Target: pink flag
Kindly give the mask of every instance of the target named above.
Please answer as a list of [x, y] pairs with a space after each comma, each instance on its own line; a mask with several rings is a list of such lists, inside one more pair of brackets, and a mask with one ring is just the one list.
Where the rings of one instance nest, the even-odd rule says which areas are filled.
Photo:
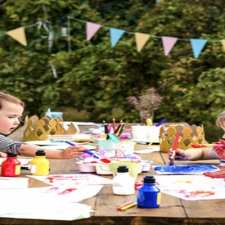
[[164, 50], [164, 53], [167, 57], [174, 46], [178, 39], [174, 37], [162, 37], [162, 42]]
[[94, 23], [90, 22], [86, 22], [86, 40], [90, 40], [101, 27], [101, 25], [99, 24]]

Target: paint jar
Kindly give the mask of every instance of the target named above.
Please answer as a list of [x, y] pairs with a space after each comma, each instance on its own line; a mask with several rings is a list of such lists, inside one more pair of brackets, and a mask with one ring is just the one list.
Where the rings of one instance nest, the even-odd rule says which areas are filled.
[[131, 131], [133, 139], [135, 142], [146, 143], [159, 143], [160, 129], [160, 127], [154, 126], [150, 126], [136, 125], [131, 127]]
[[152, 176], [145, 176], [144, 179], [144, 183], [142, 187], [138, 190], [137, 200], [137, 204], [138, 208], [158, 208], [160, 205], [161, 196], [159, 188], [155, 186], [155, 178]]
[[130, 155], [132, 155], [134, 153], [135, 143], [135, 142], [128, 140], [122, 140], [124, 141], [120, 141], [117, 145], [116, 152], [116, 156], [123, 157]]
[[150, 171], [152, 162], [148, 160], [142, 160], [141, 162], [142, 168], [142, 172], [149, 172]]
[[131, 176], [130, 176], [128, 167], [124, 166], [119, 166], [117, 169], [117, 173], [113, 179], [113, 183], [112, 187], [113, 189], [113, 193], [117, 195], [131, 195], [135, 193], [135, 178]]
[[43, 150], [37, 150], [35, 154], [35, 157], [30, 161], [31, 167], [31, 171], [32, 175], [41, 176], [45, 176], [49, 174], [49, 161], [46, 157], [45, 151]]
[[106, 157], [104, 158], [110, 157], [114, 157], [115, 155], [118, 144], [118, 143], [115, 142], [110, 140], [99, 140], [97, 144], [98, 145], [99, 155], [100, 153], [101, 157]]
[[20, 175], [21, 173], [21, 164], [17, 158], [16, 159], [17, 154], [11, 153], [7, 153], [7, 157], [5, 161], [2, 162], [1, 171], [1, 176], [11, 177], [15, 177]]

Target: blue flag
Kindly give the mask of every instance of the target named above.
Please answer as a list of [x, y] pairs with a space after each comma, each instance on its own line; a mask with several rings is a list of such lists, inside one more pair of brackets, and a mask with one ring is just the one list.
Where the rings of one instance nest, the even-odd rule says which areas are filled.
[[125, 31], [120, 29], [110, 28], [111, 45], [111, 47], [114, 47], [125, 32]]
[[198, 58], [202, 50], [206, 44], [207, 42], [207, 40], [203, 39], [190, 39], [192, 47], [193, 53], [195, 58]]

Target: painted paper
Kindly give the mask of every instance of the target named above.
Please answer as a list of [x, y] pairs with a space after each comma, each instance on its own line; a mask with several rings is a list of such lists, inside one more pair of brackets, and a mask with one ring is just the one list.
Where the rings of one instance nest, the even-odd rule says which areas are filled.
[[175, 175], [188, 174], [202, 174], [205, 172], [209, 172], [218, 170], [219, 169], [215, 166], [210, 164], [188, 164], [186, 165], [170, 165], [156, 166], [154, 169], [157, 174], [171, 174]]
[[225, 183], [224, 179], [214, 179], [201, 175], [162, 175], [158, 176], [155, 176], [157, 184], [160, 189], [163, 193], [167, 194], [186, 200], [204, 200], [221, 199], [225, 199]]

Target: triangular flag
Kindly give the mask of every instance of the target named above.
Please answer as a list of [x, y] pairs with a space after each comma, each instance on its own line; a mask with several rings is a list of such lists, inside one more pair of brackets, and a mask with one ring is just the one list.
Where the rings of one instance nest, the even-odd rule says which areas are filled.
[[222, 45], [223, 47], [224, 52], [225, 50], [225, 40], [221, 40]]
[[110, 28], [111, 45], [111, 47], [114, 47], [125, 32], [124, 30], [114, 28]]
[[202, 50], [206, 44], [207, 42], [207, 40], [203, 39], [190, 39], [192, 47], [193, 53], [195, 58], [198, 58]]
[[94, 23], [90, 22], [86, 22], [86, 40], [90, 40], [101, 27], [101, 25], [99, 24]]
[[150, 35], [142, 33], [135, 33], [135, 37], [136, 41], [137, 51], [138, 51], [140, 52], [150, 37]]
[[162, 37], [162, 42], [165, 56], [168, 56], [170, 52], [176, 43], [178, 39], [175, 37], [168, 37], [164, 36], [166, 37]]
[[25, 31], [24, 27], [19, 27], [21, 28], [17, 28], [13, 30], [8, 31], [6, 34], [13, 38], [13, 39], [17, 41], [21, 44], [25, 46], [27, 46], [27, 43]]

